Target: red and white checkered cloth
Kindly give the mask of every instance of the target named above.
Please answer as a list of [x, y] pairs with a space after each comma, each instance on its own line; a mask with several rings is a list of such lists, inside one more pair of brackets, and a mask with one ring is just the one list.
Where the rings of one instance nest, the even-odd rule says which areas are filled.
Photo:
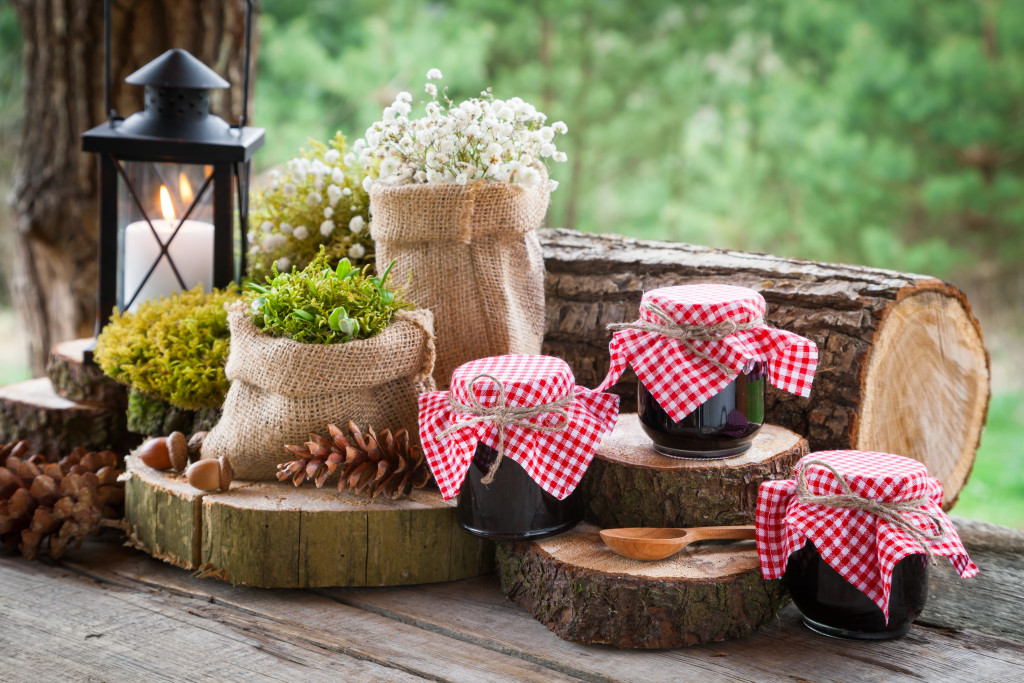
[[807, 493], [813, 495], [843, 495], [843, 488], [832, 472], [812, 461], [826, 462], [840, 473], [854, 494], [886, 503], [926, 498], [927, 502], [915, 511], [904, 512], [900, 515], [927, 536], [936, 536], [939, 531], [927, 513], [941, 520], [946, 536], [938, 541], [925, 541], [931, 554], [948, 557], [962, 578], [975, 576], [979, 570], [970, 559], [952, 524], [941, 508], [943, 492], [940, 482], [929, 476], [924, 464], [901, 456], [861, 451], [823, 451], [805, 456], [795, 466], [794, 479], [762, 482], [759, 489], [756, 519], [757, 543], [762, 575], [767, 580], [784, 575], [789, 555], [804, 546], [807, 538], [813, 542], [822, 558], [844, 578], [879, 606], [887, 619], [893, 567], [907, 555], [926, 553], [926, 548], [907, 531], [867, 510], [831, 507], [798, 500], [796, 476], [806, 467]]
[[[606, 390], [618, 380], [627, 363], [632, 365], [639, 379], [671, 418], [677, 423], [729, 384], [752, 360], [765, 362], [769, 383], [780, 389], [804, 397], [809, 395], [818, 360], [817, 346], [813, 342], [794, 333], [766, 326], [759, 326], [746, 330], [739, 330], [719, 341], [692, 341], [693, 347], [734, 371], [731, 375], [692, 353], [683, 342], [657, 333], [633, 329], [620, 330], [614, 334], [609, 347], [611, 358], [609, 373], [597, 390]], [[663, 325], [657, 315], [643, 308], [648, 301], [658, 305], [679, 325], [711, 326], [729, 320], [738, 323], [753, 322], [764, 315], [766, 308], [764, 298], [755, 290], [727, 285], [688, 285], [657, 289], [644, 294], [641, 303], [640, 320]]]
[[[512, 424], [504, 426], [504, 456], [518, 462], [540, 487], [560, 500], [573, 492], [585, 473], [602, 438], [612, 430], [617, 420], [619, 397], [578, 386], [569, 366], [562, 359], [538, 355], [507, 355], [470, 361], [453, 371], [450, 389], [454, 398], [463, 405], [471, 405], [470, 392], [486, 408], [498, 404], [498, 387], [489, 378], [478, 378], [482, 374], [492, 375], [505, 386], [505, 406], [517, 408], [537, 406], [571, 396], [571, 402], [564, 408], [569, 418], [562, 430], [545, 432]], [[423, 393], [419, 397], [419, 430], [424, 453], [444, 498], [449, 499], [458, 494], [479, 441], [496, 450], [499, 444], [498, 427], [491, 421], [482, 421], [456, 429], [444, 437], [439, 436], [452, 425], [470, 421], [475, 415], [456, 411], [449, 402], [449, 391]], [[566, 421], [559, 412], [547, 412], [528, 418], [527, 422], [554, 428]]]

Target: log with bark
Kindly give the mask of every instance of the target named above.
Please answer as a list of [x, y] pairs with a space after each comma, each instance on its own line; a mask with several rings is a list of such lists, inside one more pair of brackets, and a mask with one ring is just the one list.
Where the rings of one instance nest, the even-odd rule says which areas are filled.
[[603, 544], [594, 526], [584, 523], [567, 533], [544, 540], [498, 544], [498, 571], [504, 593], [562, 639], [583, 643], [607, 644], [625, 648], [672, 648], [741, 637], [770, 623], [789, 599], [780, 581], [765, 581], [761, 577], [754, 541], [712, 542], [692, 545], [666, 560], [645, 562], [619, 557]]
[[[103, 0], [11, 0], [23, 34], [24, 121], [14, 185], [15, 240], [11, 288], [16, 307], [27, 328], [34, 374], [42, 374], [50, 347], [59, 342], [93, 334], [96, 317], [98, 216], [95, 155], [81, 151], [80, 134], [107, 119], [104, 100]], [[242, 81], [245, 2], [241, 0], [149, 0], [145, 2], [114, 2], [112, 12], [112, 94], [114, 107], [123, 115], [141, 110], [143, 92], [137, 87], [124, 85], [124, 77], [174, 46], [186, 49], [238, 87]], [[234, 122], [241, 111], [242, 87], [211, 93], [212, 111]]]
[[586, 519], [602, 527], [680, 527], [754, 524], [758, 491], [761, 482], [789, 478], [797, 461], [808, 452], [807, 442], [795, 433], [774, 425], [763, 425], [748, 452], [732, 458], [699, 460], [671, 458], [657, 453], [642, 430], [637, 414], [625, 414], [620, 417], [613, 432], [602, 441], [582, 483], [587, 501]]
[[95, 342], [91, 337], [58, 343], [51, 351], [47, 367], [47, 374], [56, 393], [60, 396], [72, 401], [96, 404], [124, 410], [127, 405], [127, 387], [106, 376], [96, 364], [85, 362], [84, 351]]
[[[822, 263], [672, 243], [641, 241], [615, 236], [594, 236], [563, 230], [542, 230], [541, 237], [546, 262], [547, 326], [544, 351], [568, 360], [579, 383], [593, 387], [607, 374], [609, 333], [605, 324], [637, 319], [640, 296], [646, 290], [679, 284], [716, 282], [750, 287], [762, 293], [768, 303], [767, 322], [812, 339], [819, 347], [820, 365], [808, 400], [772, 390], [766, 395], [766, 419], [807, 437], [812, 450], [853, 448], [899, 454], [922, 461], [945, 487], [947, 509], [953, 505], [970, 472], [984, 423], [989, 394], [989, 368], [980, 328], [963, 293], [953, 285], [925, 276], [865, 267]], [[635, 410], [636, 378], [629, 372], [614, 389], [623, 395], [623, 410]]]

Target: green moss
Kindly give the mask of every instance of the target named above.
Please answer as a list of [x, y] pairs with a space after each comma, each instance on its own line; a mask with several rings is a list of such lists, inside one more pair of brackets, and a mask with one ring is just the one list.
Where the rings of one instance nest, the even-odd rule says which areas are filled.
[[147, 395], [187, 410], [221, 407], [229, 385], [223, 369], [228, 356], [229, 334], [225, 304], [239, 299], [238, 292], [217, 290], [205, 295], [199, 287], [190, 291], [142, 303], [135, 313], [115, 314], [99, 336], [95, 353], [97, 363], [106, 375]]
[[322, 247], [320, 253], [305, 269], [282, 273], [277, 272], [263, 284], [252, 282], [247, 285], [245, 300], [249, 305], [249, 315], [256, 327], [271, 336], [283, 336], [302, 343], [329, 344], [373, 337], [389, 325], [395, 310], [412, 307], [386, 286], [390, 267], [379, 277], [371, 276], [369, 265], [359, 271], [345, 258], [334, 268], [329, 267], [329, 257]]

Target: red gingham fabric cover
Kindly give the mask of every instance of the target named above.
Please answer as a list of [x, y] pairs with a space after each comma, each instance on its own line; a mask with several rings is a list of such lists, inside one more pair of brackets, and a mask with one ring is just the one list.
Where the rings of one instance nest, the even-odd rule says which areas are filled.
[[[865, 510], [828, 507], [813, 503], [801, 503], [796, 496], [796, 474], [811, 460], [820, 460], [831, 465], [843, 476], [853, 493], [882, 502], [912, 500], [927, 495], [929, 501], [921, 508], [942, 520], [947, 536], [940, 541], [927, 542], [933, 555], [947, 556], [962, 578], [973, 577], [979, 570], [969, 557], [948, 517], [941, 509], [943, 490], [939, 481], [929, 476], [923, 464], [901, 456], [863, 451], [824, 451], [807, 455], [797, 463], [793, 479], [762, 482], [759, 488], [756, 518], [758, 551], [764, 579], [780, 578], [784, 573], [789, 555], [803, 547], [807, 538], [813, 542], [822, 558], [846, 580], [866, 595], [881, 608], [887, 621], [893, 568], [904, 556], [926, 553], [921, 544], [905, 531]], [[807, 492], [814, 495], [840, 495], [844, 493], [835, 476], [823, 466], [811, 464], [807, 472]], [[908, 512], [902, 515], [928, 536], [937, 533], [934, 523], [923, 514]]]
[[[809, 395], [818, 360], [817, 346], [813, 342], [794, 333], [765, 326], [739, 331], [720, 341], [691, 341], [695, 348], [733, 370], [734, 374], [728, 375], [712, 364], [692, 354], [681, 341], [655, 333], [631, 329], [616, 331], [609, 346], [611, 358], [609, 373], [597, 390], [606, 390], [618, 380], [627, 363], [633, 366], [638, 378], [672, 419], [678, 422], [733, 381], [750, 361], [763, 361], [766, 365], [768, 381], [777, 388], [804, 397]], [[764, 315], [766, 307], [763, 297], [754, 290], [735, 286], [706, 284], [669, 287], [649, 291], [642, 296], [640, 320], [663, 324], [657, 316], [642, 307], [648, 300], [656, 303], [679, 325], [713, 325], [728, 320], [740, 323], [751, 322]]]
[[[565, 408], [570, 418], [565, 428], [554, 432], [542, 432], [510, 424], [505, 427], [505, 457], [518, 462], [539, 486], [560, 500], [572, 493], [585, 473], [602, 438], [612, 430], [617, 420], [619, 397], [578, 386], [568, 365], [562, 359], [538, 355], [506, 355], [475, 360], [462, 365], [453, 372], [450, 390], [461, 404], [470, 405], [469, 394], [471, 389], [482, 406], [491, 407], [497, 404], [498, 389], [490, 379], [481, 378], [470, 388], [468, 382], [483, 373], [494, 376], [505, 385], [506, 405], [513, 407], [538, 406], [572, 394], [574, 400]], [[498, 448], [498, 428], [493, 422], [485, 421], [459, 429], [440, 440], [439, 435], [452, 424], [471, 419], [474, 415], [454, 411], [448, 400], [448, 391], [423, 393], [419, 397], [419, 429], [423, 450], [444, 498], [449, 499], [458, 494], [479, 441], [492, 448]], [[528, 422], [555, 427], [564, 420], [558, 413], [551, 412], [529, 418]]]

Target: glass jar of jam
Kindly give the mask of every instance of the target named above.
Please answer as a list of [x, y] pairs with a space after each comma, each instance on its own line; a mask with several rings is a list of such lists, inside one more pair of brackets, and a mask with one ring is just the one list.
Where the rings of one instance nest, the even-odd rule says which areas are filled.
[[457, 506], [457, 518], [461, 527], [474, 535], [493, 540], [515, 540], [538, 539], [558, 534], [571, 528], [582, 520], [584, 508], [579, 487], [562, 500], [543, 490], [518, 463], [509, 458], [504, 458], [490, 485], [482, 483], [497, 457], [496, 451], [482, 443], [478, 443], [472, 462], [461, 488]]
[[825, 635], [844, 638], [868, 640], [883, 640], [899, 638], [909, 632], [912, 622], [922, 613], [927, 597], [928, 564], [926, 555], [916, 554], [905, 556], [893, 569], [888, 624], [880, 607], [844, 578], [823, 560], [812, 542], [808, 540], [804, 546], [789, 556], [783, 580], [809, 628]]
[[667, 456], [690, 458], [721, 458], [740, 454], [749, 449], [756, 434], [764, 421], [764, 395], [765, 375], [762, 362], [754, 362], [749, 370], [741, 373], [729, 384], [678, 422], [673, 421], [642, 382], [638, 382], [638, 412], [643, 431], [653, 440], [655, 450]]

